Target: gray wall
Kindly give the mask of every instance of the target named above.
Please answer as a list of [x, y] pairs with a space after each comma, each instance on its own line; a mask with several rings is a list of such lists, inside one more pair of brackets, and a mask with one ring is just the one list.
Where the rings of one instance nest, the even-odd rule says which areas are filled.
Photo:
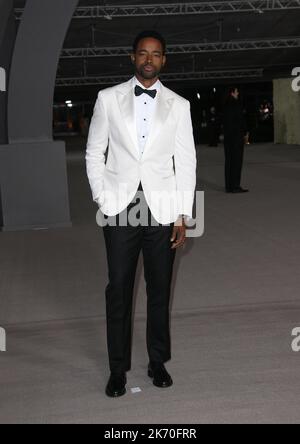
[[300, 92], [293, 91], [292, 86], [292, 78], [290, 79], [276, 79], [273, 81], [274, 89], [274, 119], [275, 139], [275, 143], [296, 144], [300, 144]]

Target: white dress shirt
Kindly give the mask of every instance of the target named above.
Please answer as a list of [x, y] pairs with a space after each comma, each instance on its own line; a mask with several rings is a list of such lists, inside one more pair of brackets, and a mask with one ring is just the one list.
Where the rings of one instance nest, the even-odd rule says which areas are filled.
[[[146, 142], [151, 129], [151, 123], [153, 115], [155, 111], [158, 95], [160, 92], [161, 84], [158, 79], [157, 82], [148, 89], [150, 90], [157, 89], [157, 94], [154, 99], [145, 93], [139, 96], [135, 96], [135, 110], [136, 122], [137, 134], [140, 151], [140, 157], [143, 154]], [[137, 85], [146, 90], [145, 86], [140, 83], [136, 77], [134, 77], [134, 87]]]

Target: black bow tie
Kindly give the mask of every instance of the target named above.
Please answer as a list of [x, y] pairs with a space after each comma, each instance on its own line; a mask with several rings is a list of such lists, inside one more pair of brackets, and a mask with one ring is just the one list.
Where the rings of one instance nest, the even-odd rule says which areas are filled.
[[144, 89], [138, 85], [135, 88], [135, 95], [138, 96], [142, 95], [143, 93], [147, 94], [154, 99], [156, 96], [157, 92], [158, 91], [154, 89], [152, 90]]

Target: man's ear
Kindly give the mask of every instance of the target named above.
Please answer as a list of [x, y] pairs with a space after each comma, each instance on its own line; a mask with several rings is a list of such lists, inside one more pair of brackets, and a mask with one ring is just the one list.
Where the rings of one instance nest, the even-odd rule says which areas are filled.
[[131, 60], [134, 65], [136, 59], [134, 54], [131, 54]]

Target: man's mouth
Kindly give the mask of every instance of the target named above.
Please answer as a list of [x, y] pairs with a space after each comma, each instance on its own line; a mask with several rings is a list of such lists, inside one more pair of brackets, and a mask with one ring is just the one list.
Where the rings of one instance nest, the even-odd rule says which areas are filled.
[[154, 67], [150, 65], [146, 65], [144, 68], [146, 72], [147, 71], [150, 72], [154, 70]]

